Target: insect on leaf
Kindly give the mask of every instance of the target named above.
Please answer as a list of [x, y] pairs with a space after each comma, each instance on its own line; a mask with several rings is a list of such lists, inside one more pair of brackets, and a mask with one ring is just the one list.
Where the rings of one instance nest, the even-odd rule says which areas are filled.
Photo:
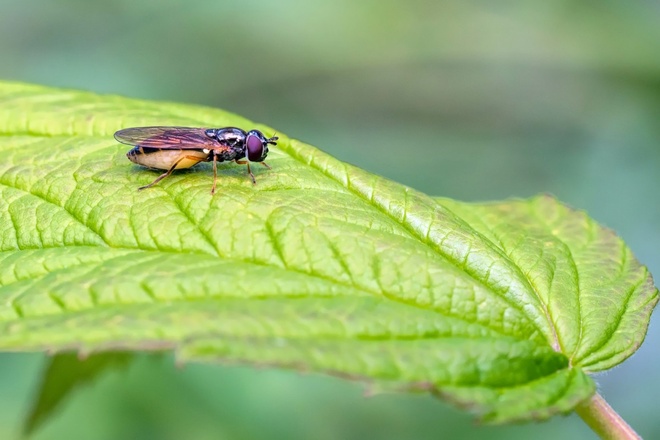
[[222, 111], [175, 104], [154, 103], [18, 84], [1, 84], [0, 89], [0, 147], [5, 159], [0, 165], [0, 346], [4, 350], [98, 351], [113, 350], [173, 350], [181, 362], [226, 361], [327, 373], [401, 390], [425, 391], [464, 407], [493, 422], [539, 419], [570, 411], [594, 392], [594, 383], [587, 373], [610, 369], [634, 353], [643, 340], [658, 293], [649, 274], [619, 237], [587, 216], [549, 196], [474, 205], [426, 195], [341, 162], [308, 145], [283, 136], [269, 155], [270, 171], [259, 175], [259, 185], [253, 186], [240, 167], [220, 165], [216, 196], [209, 196], [210, 164], [200, 164], [189, 171], [177, 172], [156, 187], [139, 193], [135, 188], [153, 180], [155, 174], [126, 161], [126, 147], [112, 139], [114, 131], [130, 126], [250, 127], [275, 132]]

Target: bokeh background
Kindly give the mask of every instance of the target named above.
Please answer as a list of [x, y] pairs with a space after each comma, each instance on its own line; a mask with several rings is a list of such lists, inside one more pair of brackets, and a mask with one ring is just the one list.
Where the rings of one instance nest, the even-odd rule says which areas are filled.
[[[204, 104], [230, 110], [310, 143], [339, 158], [431, 194], [473, 201], [520, 197], [548, 191], [619, 232], [644, 263], [660, 278], [660, 3], [656, 0], [527, 0], [396, 1], [392, 0], [277, 1], [69, 0], [0, 0], [0, 78], [144, 98]], [[280, 371], [201, 365], [177, 369], [169, 357], [142, 357], [127, 370], [109, 374], [70, 398], [64, 408], [35, 435], [34, 439], [287, 439], [590, 438], [594, 436], [576, 416], [558, 417], [545, 423], [502, 427], [476, 427], [469, 417], [428, 396], [387, 394], [364, 399], [361, 386], [333, 378]], [[644, 438], [660, 438], [659, 400], [660, 326], [656, 313], [644, 345], [634, 357], [612, 371], [597, 377], [601, 393]], [[21, 420], [37, 388], [44, 357], [37, 354], [0, 354], [0, 439], [18, 438]]]

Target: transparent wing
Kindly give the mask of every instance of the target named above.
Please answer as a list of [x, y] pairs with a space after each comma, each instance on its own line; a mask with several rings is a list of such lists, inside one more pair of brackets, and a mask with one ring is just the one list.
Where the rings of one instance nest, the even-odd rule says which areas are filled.
[[204, 133], [206, 129], [202, 128], [174, 127], [168, 126], [155, 126], [151, 127], [138, 127], [128, 128], [117, 131], [114, 135], [115, 139], [120, 142], [128, 145], [162, 149], [208, 149], [215, 150], [229, 148], [220, 144], [216, 140], [209, 137]]

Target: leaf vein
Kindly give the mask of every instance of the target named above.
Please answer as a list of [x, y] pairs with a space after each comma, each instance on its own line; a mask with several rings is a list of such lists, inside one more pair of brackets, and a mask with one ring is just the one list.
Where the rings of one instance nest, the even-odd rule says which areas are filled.
[[108, 246], [111, 246], [104, 237], [97, 231], [92, 228], [81, 219], [77, 217], [74, 213], [65, 207], [47, 198], [40, 194], [38, 194], [30, 189], [24, 189], [3, 180], [1, 175], [0, 177], [0, 185], [17, 190], [37, 198], [50, 205], [52, 205], [64, 211], [74, 220], [97, 236], [101, 240]]

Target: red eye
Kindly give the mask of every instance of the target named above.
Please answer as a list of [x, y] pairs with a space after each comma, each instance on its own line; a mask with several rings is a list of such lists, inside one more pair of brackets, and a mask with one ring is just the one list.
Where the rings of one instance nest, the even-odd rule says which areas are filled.
[[249, 161], [255, 162], [259, 162], [263, 160], [264, 152], [264, 146], [263, 142], [259, 137], [255, 135], [249, 134], [246, 139], [247, 157]]

